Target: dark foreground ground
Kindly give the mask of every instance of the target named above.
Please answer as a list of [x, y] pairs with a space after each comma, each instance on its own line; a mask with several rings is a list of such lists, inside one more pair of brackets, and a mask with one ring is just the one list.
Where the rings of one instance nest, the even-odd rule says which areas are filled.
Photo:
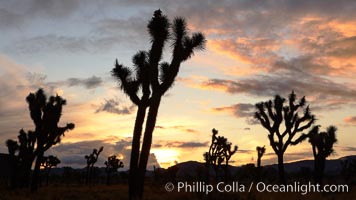
[[[9, 190], [3, 187], [0, 188], [0, 200], [116, 200], [127, 199], [127, 185], [122, 183], [121, 184], [109, 185], [111, 186], [103, 185], [88, 186], [80, 185], [53, 185], [40, 188], [36, 194], [31, 194], [28, 189], [23, 189]], [[256, 191], [237, 193], [211, 193], [207, 196], [199, 193], [176, 192], [178, 191], [168, 192], [165, 190], [164, 185], [156, 185], [150, 184], [146, 186], [145, 191], [144, 199], [149, 200], [169, 200], [210, 199], [220, 199], [243, 200], [276, 200], [280, 199], [287, 200], [317, 200], [321, 199], [332, 200], [351, 200], [356, 199], [355, 185], [348, 193], [311, 193], [304, 195], [297, 193], [260, 193]]]

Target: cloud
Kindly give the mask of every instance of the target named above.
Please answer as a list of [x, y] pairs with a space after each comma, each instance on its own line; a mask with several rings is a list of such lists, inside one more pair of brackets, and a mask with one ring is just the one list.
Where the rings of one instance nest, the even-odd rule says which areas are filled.
[[87, 89], [92, 89], [101, 86], [103, 82], [101, 78], [99, 77], [93, 76], [85, 79], [75, 78], [70, 78], [66, 81], [69, 87], [76, 86], [80, 85], [83, 86]]
[[236, 117], [238, 118], [243, 117], [248, 117], [254, 114], [254, 110], [255, 106], [252, 104], [240, 103], [225, 107], [219, 107], [213, 108], [213, 111], [218, 112], [227, 112], [232, 114]]
[[356, 91], [345, 84], [341, 84], [325, 78], [306, 74], [298, 74], [304, 76], [296, 76], [299, 75], [295, 73], [277, 74], [271, 75], [263, 75], [255, 76], [251, 78], [241, 79], [237, 81], [222, 79], [211, 79], [202, 83], [201, 85], [201, 89], [218, 90], [233, 94], [247, 94], [255, 96], [265, 96], [269, 97], [279, 94], [289, 94], [293, 89], [298, 95], [317, 96], [319, 101], [323, 102], [332, 101], [330, 100], [347, 103], [351, 103], [356, 96]]
[[197, 148], [206, 147], [208, 146], [208, 142], [195, 142], [191, 141], [187, 142], [177, 141], [158, 141], [151, 147], [156, 148], [160, 148], [164, 147], [169, 148], [184, 148], [182, 149], [189, 148]]
[[348, 124], [355, 125], [356, 125], [356, 116], [350, 116], [345, 118], [344, 117], [344, 122]]
[[130, 107], [122, 106], [120, 108], [120, 104], [118, 100], [114, 99], [106, 99], [105, 102], [100, 105], [95, 112], [95, 113], [106, 112], [121, 115], [127, 115], [132, 114], [135, 108], [135, 105], [131, 105]]
[[[245, 118], [247, 123], [251, 125], [254, 124], [259, 124], [259, 122], [255, 119], [254, 118], [255, 107], [253, 104], [245, 103], [239, 103], [230, 106], [222, 107], [217, 107], [212, 109], [214, 113], [215, 112], [221, 113], [220, 112], [228, 113], [232, 115], [237, 118]], [[247, 129], [244, 130], [248, 130], [248, 127]]]
[[75, 53], [95, 53], [104, 50], [110, 50], [116, 44], [118, 44], [117, 38], [109, 37], [83, 36], [70, 36], [51, 34], [41, 35], [22, 39], [18, 41], [13, 42], [10, 46], [5, 46], [5, 51], [12, 53], [21, 54], [34, 54], [43, 53], [45, 54], [50, 52], [53, 53], [68, 53], [66, 52]]
[[100, 77], [94, 76], [86, 78], [74, 78], [74, 77], [63, 80], [52, 82], [47, 81], [47, 76], [44, 74], [27, 72], [26, 75], [27, 80], [28, 78], [29, 84], [25, 85], [19, 85], [19, 87], [23, 87], [24, 88], [29, 87], [33, 89], [34, 90], [39, 88], [43, 88], [48, 90], [52, 95], [53, 92], [54, 94], [56, 89], [66, 86], [67, 87], [76, 87], [81, 86], [87, 89], [94, 89], [102, 86], [104, 82], [102, 78]]
[[354, 152], [351, 154], [355, 154], [356, 152], [356, 147], [341, 147], [341, 151]]
[[186, 133], [190, 133], [197, 134], [201, 132], [199, 131], [191, 128], [187, 128], [187, 126], [181, 126], [183, 125], [175, 126], [166, 126], [156, 125], [155, 128], [160, 129], [172, 129], [182, 131]]
[[[129, 138], [124, 138], [113, 144], [107, 142], [104, 140], [99, 140], [87, 141], [72, 143], [64, 143], [53, 147], [45, 153], [48, 155], [54, 155], [58, 157], [61, 161], [61, 166], [71, 166], [77, 168], [82, 168], [86, 166], [86, 161], [84, 156], [92, 153], [94, 148], [98, 149], [102, 146], [104, 147], [103, 152], [99, 156], [96, 166], [103, 167], [105, 162], [109, 156], [114, 155], [118, 156], [124, 164], [124, 170], [129, 168], [131, 149], [131, 142]], [[155, 166], [159, 166], [158, 162], [154, 154], [151, 153], [149, 157], [148, 166], [149, 169]]]

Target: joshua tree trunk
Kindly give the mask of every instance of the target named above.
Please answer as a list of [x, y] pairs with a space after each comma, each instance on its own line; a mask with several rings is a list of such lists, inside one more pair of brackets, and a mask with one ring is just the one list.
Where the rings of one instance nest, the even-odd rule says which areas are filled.
[[278, 156], [278, 167], [279, 181], [281, 184], [285, 184], [286, 183], [285, 176], [284, 166], [283, 153], [279, 153]]
[[37, 191], [38, 187], [38, 183], [40, 170], [41, 161], [43, 158], [44, 152], [41, 150], [40, 150], [37, 156], [34, 170], [32, 177], [31, 188], [31, 192], [33, 192]]
[[138, 179], [139, 181], [137, 186], [136, 186], [138, 190], [138, 196], [141, 200], [142, 199], [146, 169], [148, 160], [150, 154], [150, 150], [152, 141], [152, 136], [156, 122], [159, 107], [161, 99], [161, 96], [157, 95], [156, 97], [152, 98], [151, 103], [148, 114], [147, 119], [144, 135], [141, 154], [140, 157], [138, 172]]
[[260, 168], [261, 168], [261, 157], [258, 157], [257, 162], [257, 167]]
[[224, 168], [225, 170], [225, 180], [226, 182], [230, 180], [230, 172], [228, 162], [226, 162], [226, 164]]
[[51, 168], [50, 166], [46, 172], [46, 186], [50, 185], [49, 184], [49, 176], [51, 169]]
[[107, 177], [106, 184], [109, 185], [110, 185], [110, 179], [111, 173], [109, 172], [107, 172]]
[[85, 184], [88, 185], [89, 181], [89, 171], [90, 167], [88, 164], [86, 171], [86, 175]]
[[320, 184], [320, 186], [323, 182], [323, 176], [325, 168], [325, 160], [322, 156], [318, 155], [315, 159], [314, 164], [314, 175], [315, 183]]
[[138, 194], [138, 189], [137, 184], [139, 179], [138, 176], [138, 164], [140, 149], [140, 140], [142, 132], [142, 129], [146, 113], [146, 108], [148, 107], [139, 104], [136, 117], [134, 130], [133, 137], [131, 153], [130, 164], [129, 177], [130, 175], [129, 182], [129, 195], [130, 199], [135, 197], [134, 196]]

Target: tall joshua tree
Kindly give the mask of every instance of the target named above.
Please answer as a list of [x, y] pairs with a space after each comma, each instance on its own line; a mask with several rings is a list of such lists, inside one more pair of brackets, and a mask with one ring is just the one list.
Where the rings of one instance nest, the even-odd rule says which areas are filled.
[[[176, 18], [171, 25], [168, 19], [160, 10], [156, 10], [147, 27], [151, 39], [151, 49], [148, 51], [139, 51], [133, 58], [134, 68], [129, 68], [122, 65], [116, 60], [115, 68], [112, 71], [112, 75], [118, 79], [122, 89], [129, 97], [134, 104], [138, 106], [133, 135], [130, 163], [129, 196], [130, 199], [142, 199], [145, 173], [146, 169], [152, 141], [152, 135], [156, 122], [159, 107], [162, 97], [173, 84], [180, 68], [180, 64], [190, 58], [195, 50], [203, 49], [205, 42], [204, 37], [202, 33], [195, 33], [191, 36], [188, 36], [187, 24], [183, 18]], [[161, 61], [164, 47], [167, 42], [172, 42], [171, 46], [173, 51], [172, 59], [170, 63]], [[140, 147], [140, 142], [147, 109], [148, 111], [141, 150]]]
[[94, 167], [94, 165], [97, 161], [100, 154], [103, 150], [103, 146], [102, 146], [98, 149], [100, 150], [94, 149], [93, 148], [93, 152], [91, 154], [87, 155], [86, 154], [84, 158], [87, 160], [86, 179], [86, 184], [89, 184], [91, 180], [92, 175]]
[[31, 184], [31, 191], [36, 191], [38, 186], [38, 182], [40, 167], [41, 162], [43, 158], [44, 152], [50, 148], [54, 145], [60, 142], [61, 138], [66, 131], [74, 129], [74, 123], [69, 123], [63, 127], [58, 126], [59, 121], [62, 114], [62, 109], [65, 104], [66, 106], [66, 100], [59, 96], [51, 96], [48, 100], [42, 89], [40, 89], [35, 93], [30, 93], [26, 99], [29, 105], [30, 115], [35, 125], [35, 129], [34, 134], [36, 142], [36, 149], [33, 151], [36, 156], [36, 161]]
[[326, 131], [327, 132], [319, 132], [319, 127], [321, 126], [314, 126], [312, 130], [310, 130], [308, 134], [304, 134], [296, 143], [298, 143], [302, 141], [307, 138], [309, 138], [309, 143], [311, 144], [314, 158], [314, 179], [316, 183], [322, 184], [323, 179], [324, 175], [325, 165], [326, 158], [334, 151], [333, 146], [337, 141], [336, 137], [336, 133], [337, 129], [335, 126], [329, 126]]
[[107, 161], [104, 163], [106, 167], [105, 170], [107, 174], [107, 180], [106, 184], [109, 185], [110, 183], [110, 178], [112, 173], [116, 172], [119, 168], [123, 168], [124, 166], [123, 162], [114, 155], [113, 156], [109, 156]]
[[257, 159], [257, 167], [260, 168], [261, 168], [261, 159], [264, 154], [266, 150], [265, 146], [262, 147], [258, 146], [256, 148], [258, 158]]
[[[289, 145], [295, 142], [296, 136], [301, 132], [307, 129], [314, 123], [315, 119], [314, 115], [312, 115], [310, 111], [309, 106], [306, 106], [306, 102], [305, 97], [302, 97], [298, 103], [294, 91], [289, 95], [288, 102], [285, 106], [286, 100], [278, 95], [275, 96], [274, 101], [270, 100], [266, 102], [257, 103], [256, 106], [255, 118], [258, 119], [261, 124], [264, 128], [268, 130], [268, 137], [272, 148], [276, 154], [278, 158], [278, 163], [279, 179], [281, 183], [285, 183], [284, 160], [284, 154]], [[299, 113], [302, 109], [303, 113], [301, 117]]]

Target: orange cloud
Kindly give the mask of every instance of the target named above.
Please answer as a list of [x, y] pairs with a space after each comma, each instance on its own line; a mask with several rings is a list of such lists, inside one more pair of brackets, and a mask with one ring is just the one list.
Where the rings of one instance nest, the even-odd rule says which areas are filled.
[[349, 124], [356, 125], [356, 116], [351, 116], [344, 118], [344, 122]]

